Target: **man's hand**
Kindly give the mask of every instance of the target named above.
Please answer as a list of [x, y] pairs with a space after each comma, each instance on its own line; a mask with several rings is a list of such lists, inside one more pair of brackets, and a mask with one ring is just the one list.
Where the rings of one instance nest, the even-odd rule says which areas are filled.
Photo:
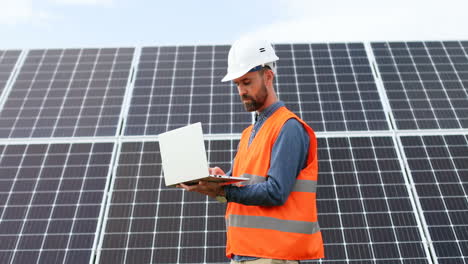
[[213, 167], [215, 168], [209, 168], [209, 174], [212, 175], [225, 175], [225, 173], [222, 169], [218, 167]]
[[189, 185], [181, 184], [177, 185], [178, 188], [182, 188], [186, 190], [187, 191], [193, 191], [209, 196], [213, 198], [216, 198], [216, 196], [225, 196], [224, 190], [223, 186], [218, 183], [214, 182], [201, 181], [196, 185]]
[[[194, 191], [211, 197], [216, 198], [216, 196], [225, 196], [224, 188], [223, 188], [222, 184], [213, 182], [201, 181], [196, 185], [191, 185], [179, 184], [175, 187], [186, 189], [184, 190], [190, 191]], [[225, 175], [225, 173], [222, 169], [218, 167], [213, 167], [215, 168], [209, 168], [209, 174], [212, 175]]]

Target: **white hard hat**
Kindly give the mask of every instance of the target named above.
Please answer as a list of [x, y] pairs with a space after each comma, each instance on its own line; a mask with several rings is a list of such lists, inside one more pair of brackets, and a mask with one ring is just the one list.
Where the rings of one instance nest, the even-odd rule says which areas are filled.
[[279, 59], [276, 54], [272, 46], [268, 41], [254, 38], [243, 38], [236, 41], [232, 46], [229, 52], [228, 59], [228, 68], [227, 73], [221, 82], [225, 82], [238, 78], [242, 76], [255, 68], [258, 70], [265, 66], [269, 66], [274, 72], [274, 62]]

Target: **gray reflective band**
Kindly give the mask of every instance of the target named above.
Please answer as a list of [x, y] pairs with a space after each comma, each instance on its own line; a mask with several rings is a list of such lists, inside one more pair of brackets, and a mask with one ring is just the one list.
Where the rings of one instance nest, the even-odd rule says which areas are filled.
[[[316, 181], [308, 180], [296, 180], [295, 186], [294, 186], [292, 191], [295, 192], [301, 192], [316, 193], [317, 183]], [[255, 175], [247, 174], [246, 173], [239, 176], [242, 177], [249, 178], [249, 181], [243, 182], [240, 184], [245, 185], [250, 185], [259, 183], [264, 182], [268, 179], [265, 177]]]
[[264, 182], [266, 181], [266, 177], [259, 176], [255, 175], [247, 174], [246, 173], [239, 176], [242, 177], [248, 178], [251, 180], [244, 182], [241, 183], [244, 185], [250, 185], [258, 183]]
[[301, 192], [316, 193], [317, 183], [316, 181], [308, 180], [296, 180], [295, 186], [294, 187], [292, 191], [295, 192]]
[[230, 215], [229, 217], [228, 226], [235, 227], [255, 228], [260, 229], [267, 229], [280, 231], [284, 232], [306, 234], [314, 234], [320, 230], [318, 222], [308, 222], [289, 220], [284, 220], [271, 217], [257, 216], [235, 215]]

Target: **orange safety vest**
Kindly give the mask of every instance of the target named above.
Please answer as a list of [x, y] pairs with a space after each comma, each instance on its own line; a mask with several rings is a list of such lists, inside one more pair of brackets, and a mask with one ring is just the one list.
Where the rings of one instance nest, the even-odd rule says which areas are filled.
[[234, 161], [233, 176], [249, 177], [250, 181], [245, 184], [252, 184], [268, 180], [268, 173], [272, 148], [284, 124], [288, 119], [295, 118], [301, 123], [308, 133], [310, 140], [307, 163], [306, 167], [297, 176], [296, 183], [286, 202], [280, 206], [249, 206], [229, 201], [226, 212], [227, 236], [226, 256], [231, 259], [233, 255], [248, 256], [273, 259], [296, 260], [324, 258], [324, 251], [322, 238], [318, 223], [316, 203], [316, 187], [318, 176], [317, 143], [314, 131], [303, 121], [285, 107], [281, 107], [268, 118], [249, 146], [248, 142], [253, 126], [250, 126], [243, 131], [237, 154]]

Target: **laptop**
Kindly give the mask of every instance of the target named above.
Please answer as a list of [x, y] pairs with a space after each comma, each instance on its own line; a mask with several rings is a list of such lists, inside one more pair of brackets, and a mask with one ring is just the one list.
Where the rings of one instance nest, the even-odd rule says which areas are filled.
[[170, 187], [174, 187], [178, 184], [183, 183], [189, 185], [197, 184], [201, 180], [206, 181], [221, 182], [224, 184], [228, 184], [250, 180], [247, 178], [222, 175], [209, 175], [209, 169], [206, 154], [201, 123], [199, 122], [194, 124], [183, 127], [166, 132], [159, 135], [159, 143], [164, 177], [166, 186]]

